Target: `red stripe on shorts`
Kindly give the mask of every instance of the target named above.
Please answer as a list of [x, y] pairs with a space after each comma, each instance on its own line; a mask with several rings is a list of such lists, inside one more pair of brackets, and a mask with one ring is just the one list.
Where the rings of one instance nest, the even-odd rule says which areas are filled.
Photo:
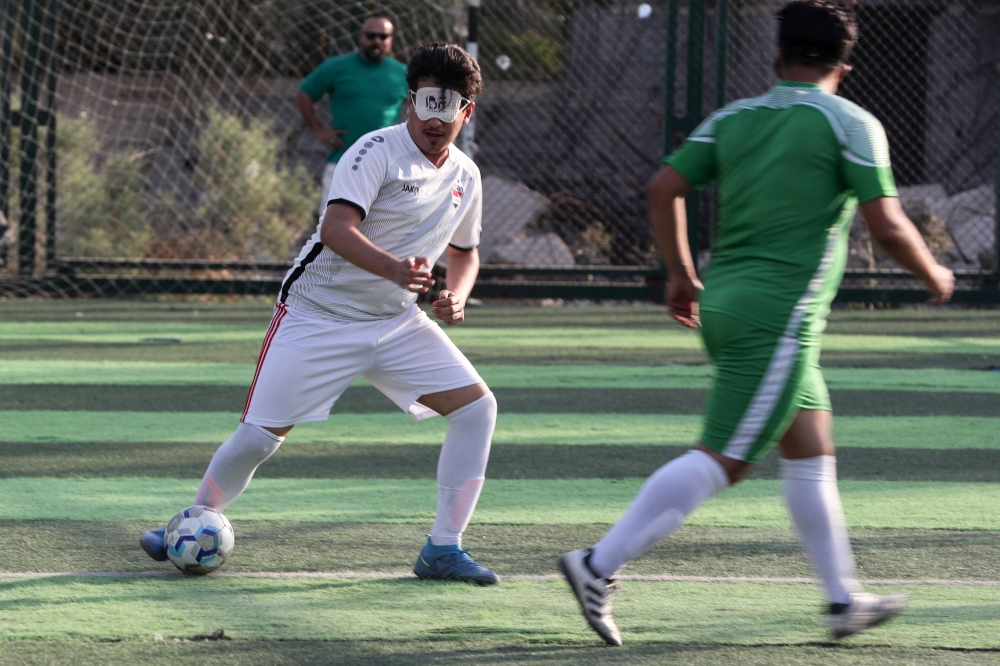
[[282, 320], [287, 313], [287, 305], [283, 303], [276, 303], [277, 310], [272, 318], [271, 323], [263, 341], [261, 350], [254, 377], [248, 394], [243, 413], [241, 417], [241, 423], [246, 418], [259, 375], [269, 348]]

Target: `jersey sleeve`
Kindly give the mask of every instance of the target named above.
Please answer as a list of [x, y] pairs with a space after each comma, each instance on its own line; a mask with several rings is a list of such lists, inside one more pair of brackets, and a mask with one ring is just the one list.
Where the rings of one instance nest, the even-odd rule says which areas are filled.
[[370, 135], [365, 135], [345, 151], [337, 165], [327, 198], [327, 205], [334, 203], [344, 203], [356, 208], [362, 213], [362, 219], [367, 216], [369, 210], [385, 180], [390, 159], [390, 150], [378, 136], [373, 141]]
[[332, 94], [335, 88], [336, 77], [339, 67], [334, 57], [323, 62], [300, 82], [298, 88], [305, 93], [314, 101], [318, 101], [322, 96], [328, 92]]
[[715, 149], [715, 131], [718, 126], [720, 115], [717, 111], [701, 122], [678, 149], [662, 160], [677, 170], [692, 187], [701, 187], [714, 180], [718, 174], [718, 168]]
[[482, 184], [479, 175], [474, 178], [473, 191], [468, 193], [469, 199], [462, 219], [456, 227], [449, 244], [459, 249], [470, 250], [478, 246], [481, 232], [482, 214]]
[[873, 116], [867, 115], [858, 119], [847, 130], [841, 155], [842, 171], [845, 179], [860, 203], [884, 197], [897, 197], [898, 195], [890, 164], [888, 142], [882, 125]]

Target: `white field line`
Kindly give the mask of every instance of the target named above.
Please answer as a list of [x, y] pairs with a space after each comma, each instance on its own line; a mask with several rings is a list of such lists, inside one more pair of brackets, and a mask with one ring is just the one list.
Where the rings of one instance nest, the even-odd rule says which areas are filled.
[[[214, 572], [211, 577], [247, 579], [404, 579], [414, 578], [414, 574], [408, 571], [368, 572]], [[719, 577], [664, 575], [626, 575], [616, 577], [621, 581], [652, 582], [744, 583], [789, 584], [819, 584], [817, 579], [801, 577], [763, 577], [741, 576]], [[81, 571], [77, 572], [0, 572], [0, 580], [36, 579], [70, 577], [83, 578], [175, 578], [184, 576], [178, 571]], [[862, 579], [861, 583], [867, 585], [924, 585], [953, 586], [1000, 586], [1000, 580], [896, 579]], [[521, 574], [501, 576], [502, 580], [517, 581], [549, 581], [561, 579], [561, 576], [552, 574], [542, 575]]]

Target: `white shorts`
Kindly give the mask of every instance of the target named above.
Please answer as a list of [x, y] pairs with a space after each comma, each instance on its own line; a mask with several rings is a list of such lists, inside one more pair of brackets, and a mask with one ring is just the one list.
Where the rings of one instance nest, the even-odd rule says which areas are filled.
[[330, 199], [329, 194], [337, 164], [337, 162], [328, 162], [325, 166], [322, 178], [322, 184], [321, 199], [319, 207], [319, 221], [322, 222], [328, 203]]
[[415, 305], [391, 318], [361, 322], [337, 321], [302, 312], [279, 302], [265, 338], [241, 421], [252, 425], [282, 427], [304, 422], [326, 420], [337, 399], [358, 377], [363, 377], [417, 421], [437, 415], [433, 410], [416, 402], [421, 396], [481, 383], [481, 378], [471, 364], [437, 324]]

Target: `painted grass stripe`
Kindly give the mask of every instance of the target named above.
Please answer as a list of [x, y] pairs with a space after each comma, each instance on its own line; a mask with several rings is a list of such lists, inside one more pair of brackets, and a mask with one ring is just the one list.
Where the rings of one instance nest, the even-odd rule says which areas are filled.
[[[187, 363], [9, 360], [0, 365], [0, 384], [181, 385], [249, 386], [254, 370], [254, 364], [218, 363]], [[506, 388], [704, 389], [711, 385], [712, 366], [570, 365], [555, 366], [479, 364], [476, 369], [492, 388]], [[830, 389], [942, 391], [1000, 393], [1000, 373], [968, 370], [918, 369], [825, 368], [824, 376]], [[367, 382], [361, 378], [355, 385], [366, 386]]]
[[[247, 388], [239, 386], [190, 385], [186, 386], [59, 384], [0, 385], [0, 410], [40, 410], [166, 412], [237, 411], [245, 401]], [[506, 413], [592, 414], [629, 415], [702, 414], [708, 394], [706, 389], [616, 389], [569, 387], [553, 388], [520, 388], [492, 387], [502, 411]], [[1000, 414], [1000, 393], [846, 390], [831, 390], [834, 413], [846, 416], [994, 416]], [[345, 393], [333, 408], [333, 413], [396, 413], [399, 408], [372, 386], [358, 386]]]
[[[238, 551], [225, 570], [231, 572], [283, 571], [340, 572], [376, 572], [397, 570], [408, 566], [425, 538], [419, 525], [316, 523], [238, 520], [237, 524]], [[788, 530], [684, 526], [626, 568], [628, 574], [707, 576], [812, 576], [812, 569], [803, 554], [796, 533]], [[149, 527], [149, 523], [65, 521], [0, 521], [0, 535], [5, 545], [5, 568], [12, 572], [90, 571], [108, 566], [108, 553], [113, 553], [115, 567], [121, 571], [140, 572], [172, 568], [153, 564], [136, 545], [135, 537]], [[991, 580], [996, 573], [992, 563], [1000, 532], [932, 530], [853, 530], [852, 539], [861, 574], [867, 578], [945, 578], [959, 580]], [[479, 559], [505, 576], [513, 574], [541, 575], [553, 573], [557, 557], [572, 548], [599, 540], [608, 527], [600, 525], [472, 525], [464, 541], [475, 548]], [[44, 561], [39, 559], [34, 547], [42, 539], [49, 547]], [[377, 548], [358, 548], [359, 544], [378, 544]], [[273, 548], [273, 543], [281, 543], [280, 551]]]
[[[365, 640], [378, 635], [382, 640], [419, 641], [472, 639], [486, 631], [502, 634], [508, 642], [594, 642], [562, 581], [510, 581], [491, 588], [436, 584], [415, 580], [364, 580], [200, 578], [169, 578], [12, 580], [0, 583], [0, 640], [35, 638], [65, 639], [70, 637], [152, 639], [155, 633], [167, 638], [209, 634], [222, 624], [226, 634], [235, 639], [333, 640], [342, 641]], [[819, 626], [820, 593], [815, 585], [779, 585], [762, 583], [630, 582], [616, 601], [615, 618], [630, 644], [657, 641], [740, 644], [786, 644], [814, 641], [824, 636]], [[1000, 622], [992, 610], [1000, 601], [1000, 591], [993, 587], [911, 586], [901, 588], [913, 594], [913, 604], [905, 615], [853, 642], [890, 642], [893, 646], [920, 645], [990, 648], [1000, 645]], [[191, 613], [180, 600], [198, 598], [199, 612]]]
[[[49, 321], [74, 322], [104, 321], [115, 322], [154, 321], [234, 324], [267, 326], [273, 311], [273, 297], [244, 297], [234, 302], [159, 302], [115, 299], [26, 301], [9, 300], [0, 303], [0, 319], [7, 321]], [[613, 307], [587, 305], [582, 307], [540, 307], [536, 305], [514, 306], [493, 302], [482, 308], [471, 308], [466, 327], [522, 328], [544, 328], [552, 325], [621, 328], [660, 328], [671, 325], [662, 306], [646, 303], [618, 304]], [[831, 332], [860, 331], [867, 333], [897, 332], [909, 335], [954, 335], [957, 330], [964, 335], [995, 334], [1000, 318], [996, 310], [960, 310], [919, 307], [894, 310], [870, 310], [834, 309], [829, 316]]]
[[[94, 362], [115, 361], [180, 363], [209, 362], [224, 364], [256, 363], [261, 343], [257, 340], [242, 342], [176, 344], [96, 343], [79, 343], [68, 341], [0, 341], [0, 360], [88, 360]], [[606, 365], [617, 364], [661, 366], [670, 364], [705, 365], [710, 361], [702, 349], [654, 349], [577, 347], [573, 348], [551, 346], [495, 348], [486, 346], [463, 346], [465, 355], [476, 364], [528, 364], [552, 367], [568, 364]], [[912, 353], [872, 352], [861, 349], [845, 351], [824, 350], [820, 359], [824, 368], [838, 367], [853, 368], [915, 368], [974, 370], [979, 371], [1000, 366], [1000, 354], [964, 353]]]
[[479, 629], [466, 636], [444, 642], [440, 640], [405, 641], [369, 639], [358, 641], [298, 640], [216, 640], [211, 633], [153, 642], [149, 638], [101, 640], [78, 638], [63, 640], [18, 640], [5, 643], [2, 663], [20, 666], [27, 664], [119, 664], [140, 663], [146, 666], [174, 666], [178, 664], [233, 663], [242, 666], [298, 666], [302, 664], [377, 664], [381, 666], [418, 666], [442, 664], [490, 663], [508, 666], [573, 666], [652, 665], [681, 663], [687, 666], [745, 666], [751, 664], [840, 664], [839, 657], [845, 653], [853, 666], [880, 666], [890, 663], [920, 665], [940, 664], [944, 650], [949, 666], [980, 666], [990, 648], [975, 650], [941, 647], [904, 647], [861, 643], [856, 639], [842, 646], [814, 641], [773, 645], [759, 644], [717, 644], [657, 641], [638, 643], [629, 640], [623, 648], [606, 651], [585, 637], [556, 641], [529, 639]]
[[[221, 578], [269, 580], [405, 580], [414, 579], [414, 574], [408, 570], [375, 572], [237, 572], [223, 570], [212, 573], [212, 579]], [[704, 583], [743, 583], [809, 585], [820, 585], [820, 579], [805, 577], [770, 577], [736, 576], [712, 577], [706, 576], [646, 575], [619, 575], [614, 578], [619, 581], [655, 583], [687, 582]], [[185, 576], [179, 570], [134, 572], [124, 571], [92, 571], [37, 573], [0, 572], [0, 580], [44, 580], [64, 578], [87, 578], [137, 579], [148, 578], [175, 579]], [[859, 579], [860, 583], [867, 586], [906, 585], [929, 586], [971, 586], [1000, 587], [1000, 580], [890, 579]], [[563, 578], [559, 575], [508, 574], [503, 577], [503, 581], [527, 581], [536, 582], [557, 581]]]
[[[226, 413], [71, 412], [67, 411], [4, 411], [0, 440], [9, 443], [49, 442], [171, 442], [220, 444], [231, 435], [237, 424], [236, 414]], [[690, 415], [602, 415], [516, 414], [500, 413], [494, 439], [494, 444], [609, 444], [691, 446], [700, 434], [701, 417]], [[1000, 449], [1000, 418], [970, 417], [839, 417], [834, 419], [835, 436], [838, 447], [957, 449]], [[342, 444], [418, 444], [441, 445], [448, 422], [438, 417], [417, 423], [403, 413], [382, 414], [376, 419], [364, 414], [337, 414], [326, 422], [298, 424], [285, 445], [330, 442]]]
[[[431, 524], [437, 488], [433, 480], [379, 480], [258, 479], [238, 503], [228, 509], [229, 519]], [[199, 482], [195, 480], [135, 478], [91, 479], [14, 478], [0, 480], [0, 520], [135, 520], [166, 521], [174, 511], [191, 503]], [[914, 529], [923, 528], [1000, 530], [1000, 487], [995, 484], [860, 481], [844, 480], [840, 485], [847, 521], [853, 527]], [[616, 520], [637, 492], [642, 479], [530, 480], [492, 479], [486, 484], [476, 514], [476, 522], [484, 524], [609, 524]], [[692, 516], [690, 525], [788, 528], [789, 524], [778, 481], [754, 480], [741, 483], [710, 501]]]
[[[0, 340], [29, 340], [36, 341], [69, 340], [79, 343], [86, 342], [163, 344], [178, 339], [183, 343], [261, 341], [265, 328], [253, 326], [182, 324], [170, 322], [152, 323], [124, 322], [82, 322], [0, 322]], [[459, 346], [522, 347], [540, 346], [651, 349], [701, 349], [701, 340], [697, 334], [674, 328], [659, 330], [619, 330], [603, 328], [553, 326], [542, 329], [452, 328], [446, 331]], [[893, 352], [958, 353], [1000, 354], [1000, 337], [939, 337], [935, 338], [891, 335], [854, 335], [834, 333], [824, 336], [823, 347], [830, 350]]]
[[[0, 443], [0, 478], [25, 477], [130, 477], [197, 478], [203, 474], [216, 448], [214, 444], [173, 443], [31, 444]], [[645, 478], [666, 462], [687, 451], [689, 447], [636, 446], [627, 444], [578, 446], [569, 445], [499, 444], [492, 447], [487, 474], [492, 479]], [[256, 478], [328, 478], [349, 479], [372, 478], [435, 478], [440, 448], [436, 446], [396, 444], [344, 445], [321, 443], [299, 446], [286, 444], [257, 471]], [[887, 449], [844, 447], [838, 451], [837, 466], [839, 479], [905, 481], [1000, 482], [1000, 449]], [[752, 469], [751, 478], [780, 479], [778, 456], [773, 453]]]
[[[376, 572], [408, 570], [425, 539], [426, 525], [273, 521], [236, 520], [237, 549], [225, 572]], [[810, 577], [814, 575], [795, 530], [779, 529], [709, 527], [685, 525], [623, 569], [626, 574], [649, 576], [667, 574], [679, 576]], [[152, 525], [148, 522], [30, 521], [0, 521], [0, 537], [4, 546], [3, 569], [12, 572], [102, 571], [110, 567], [124, 572], [173, 570], [168, 565], [154, 564], [137, 545], [137, 537]], [[924, 529], [916, 530], [852, 528], [851, 537], [860, 576], [870, 579], [942, 579], [972, 581], [997, 579], [995, 555], [1000, 544], [1000, 531]], [[600, 540], [608, 525], [485, 525], [474, 522], [465, 534], [464, 543], [474, 548], [477, 559], [503, 575], [553, 575], [557, 558], [566, 551]], [[45, 558], [38, 557], [37, 543], [46, 543]]]

